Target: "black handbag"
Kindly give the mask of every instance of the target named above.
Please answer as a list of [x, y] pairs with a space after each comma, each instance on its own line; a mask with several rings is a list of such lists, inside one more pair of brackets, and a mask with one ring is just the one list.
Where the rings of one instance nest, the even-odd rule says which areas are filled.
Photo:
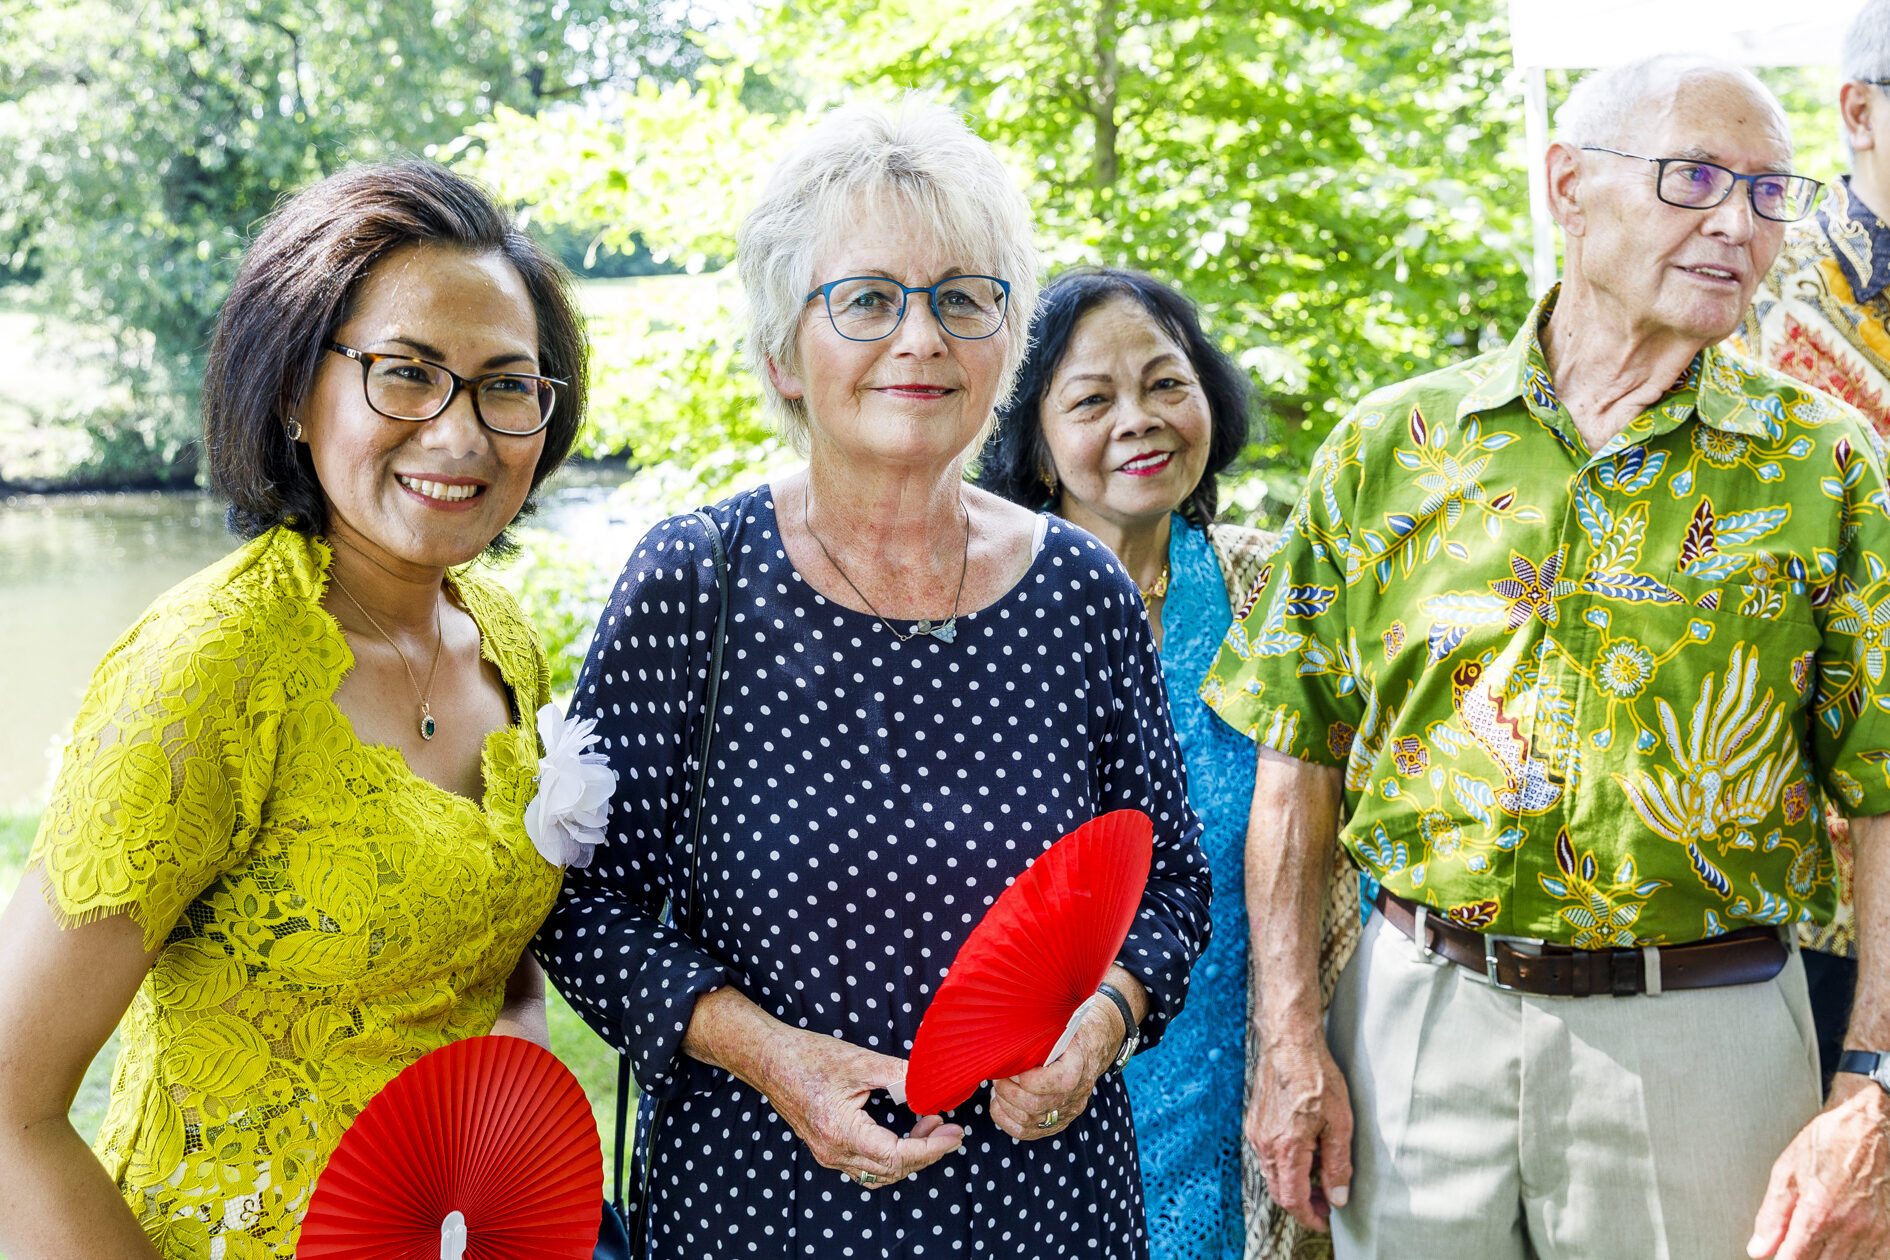
[[[637, 1162], [633, 1167], [637, 1188], [635, 1201], [626, 1203], [624, 1173], [629, 1103], [632, 1080], [628, 1054], [619, 1054], [615, 1124], [615, 1164], [612, 1199], [603, 1204], [594, 1260], [640, 1260], [648, 1250], [649, 1198], [653, 1136], [661, 1119], [664, 1101], [652, 1098], [639, 1108]], [[693, 514], [705, 528], [711, 542], [718, 596], [718, 612], [711, 654], [698, 756], [698, 770], [693, 789], [692, 830], [679, 916], [676, 912], [676, 898], [671, 897], [671, 917], [686, 935], [693, 936], [698, 926], [696, 888], [704, 802], [728, 622], [728, 560], [721, 531], [707, 511], [698, 509]]]

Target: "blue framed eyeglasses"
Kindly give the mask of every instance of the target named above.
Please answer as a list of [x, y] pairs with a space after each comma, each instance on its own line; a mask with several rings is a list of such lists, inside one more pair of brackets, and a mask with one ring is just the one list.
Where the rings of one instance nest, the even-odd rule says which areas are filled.
[[803, 302], [821, 298], [834, 330], [844, 338], [868, 343], [890, 336], [902, 323], [911, 294], [926, 294], [932, 313], [943, 330], [961, 341], [992, 337], [1004, 325], [1011, 288], [1008, 282], [991, 276], [959, 275], [942, 280], [931, 286], [910, 287], [883, 276], [851, 276], [823, 284], [808, 294]]

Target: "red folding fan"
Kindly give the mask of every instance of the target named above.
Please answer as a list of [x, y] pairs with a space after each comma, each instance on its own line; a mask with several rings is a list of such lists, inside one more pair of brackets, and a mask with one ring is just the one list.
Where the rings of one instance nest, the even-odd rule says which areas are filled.
[[317, 1184], [296, 1247], [297, 1260], [431, 1260], [462, 1256], [467, 1260], [575, 1260], [592, 1256], [599, 1226], [603, 1178], [600, 1142], [590, 1105], [576, 1079], [552, 1054], [531, 1042], [507, 1036], [482, 1036], [450, 1043], [412, 1063], [372, 1099], [343, 1137]]
[[964, 942], [920, 1023], [909, 1061], [903, 1101], [918, 1115], [938, 1114], [966, 1102], [982, 1081], [1003, 1079], [1053, 1060], [1073, 1032], [1081, 1008], [1095, 993], [1126, 938], [1139, 906], [1152, 862], [1152, 822], [1140, 810], [1120, 810], [1097, 817], [1059, 840], [1038, 858], [996, 900]]

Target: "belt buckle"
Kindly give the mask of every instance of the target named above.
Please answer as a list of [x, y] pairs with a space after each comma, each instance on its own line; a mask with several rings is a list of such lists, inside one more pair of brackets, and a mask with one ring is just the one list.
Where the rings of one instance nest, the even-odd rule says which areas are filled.
[[[1492, 987], [1504, 991], [1519, 991], [1519, 986], [1502, 984], [1497, 976], [1498, 959], [1496, 951], [1499, 945], [1508, 945], [1514, 954], [1521, 956], [1533, 956], [1532, 951], [1538, 950], [1547, 943], [1541, 938], [1487, 934], [1480, 934], [1484, 949], [1485, 977]], [[1529, 947], [1518, 949], [1518, 945]]]
[[1413, 938], [1418, 948], [1420, 960], [1433, 966], [1446, 966], [1450, 960], [1431, 946], [1428, 921], [1430, 913], [1428, 905], [1419, 902], [1414, 908]]
[[1484, 949], [1485, 973], [1488, 982], [1493, 988], [1504, 991], [1514, 991], [1516, 987], [1502, 983], [1498, 977], [1498, 960], [1496, 951], [1499, 945], [1503, 943], [1497, 936], [1485, 934], [1482, 938]]

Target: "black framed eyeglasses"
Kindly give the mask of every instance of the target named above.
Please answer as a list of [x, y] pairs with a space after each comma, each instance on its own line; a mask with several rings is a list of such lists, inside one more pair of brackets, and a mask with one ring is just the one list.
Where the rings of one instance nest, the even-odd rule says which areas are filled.
[[476, 418], [487, 429], [510, 436], [529, 436], [546, 428], [555, 408], [558, 389], [568, 382], [534, 374], [510, 372], [489, 373], [468, 380], [439, 364], [413, 357], [360, 351], [337, 342], [329, 342], [327, 348], [362, 365], [364, 393], [369, 406], [380, 416], [419, 423], [436, 417], [449, 406], [462, 388], [470, 393]]
[[926, 294], [933, 314], [946, 333], [963, 341], [992, 337], [1004, 325], [1011, 288], [1008, 282], [991, 276], [959, 275], [942, 280], [931, 286], [912, 287], [883, 276], [850, 276], [821, 285], [806, 296], [804, 303], [821, 297], [834, 330], [845, 339], [868, 342], [890, 336], [902, 323], [910, 294]]
[[1596, 145], [1585, 145], [1581, 148], [1653, 163], [1657, 166], [1656, 192], [1661, 202], [1689, 209], [1706, 210], [1719, 206], [1742, 181], [1747, 184], [1752, 209], [1760, 216], [1778, 222], [1798, 221], [1808, 215], [1816, 205], [1823, 183], [1800, 175], [1768, 173], [1742, 174], [1713, 163], [1689, 158], [1653, 158]]

